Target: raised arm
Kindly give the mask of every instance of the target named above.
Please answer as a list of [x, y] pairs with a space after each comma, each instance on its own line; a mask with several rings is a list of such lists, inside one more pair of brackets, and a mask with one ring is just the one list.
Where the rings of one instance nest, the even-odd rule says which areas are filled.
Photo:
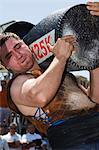
[[[99, 103], [99, 68], [97, 68], [95, 69], [90, 71], [90, 88], [88, 90], [88, 94], [89, 96], [94, 102]], [[92, 15], [99, 16], [99, 2], [88, 2], [87, 5], [87, 9], [91, 11], [90, 12]]]

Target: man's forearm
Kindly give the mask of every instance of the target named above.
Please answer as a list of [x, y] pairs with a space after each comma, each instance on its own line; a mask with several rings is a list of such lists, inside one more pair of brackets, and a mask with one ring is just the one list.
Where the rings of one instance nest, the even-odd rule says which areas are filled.
[[90, 87], [89, 96], [94, 102], [99, 103], [99, 68], [97, 68], [93, 70], [90, 72]]

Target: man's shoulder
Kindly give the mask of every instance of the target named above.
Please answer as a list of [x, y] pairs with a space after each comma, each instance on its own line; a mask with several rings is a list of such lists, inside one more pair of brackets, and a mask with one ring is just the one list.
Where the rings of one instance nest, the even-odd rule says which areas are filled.
[[[30, 78], [31, 80], [31, 75], [20, 75], [15, 78], [14, 79], [12, 83], [11, 82], [10, 90], [10, 94], [12, 99], [17, 103], [17, 101], [20, 105], [20, 98], [22, 93], [22, 89], [24, 88], [21, 88], [25, 86], [23, 86], [25, 82], [26, 83]], [[23, 94], [22, 96], [24, 96]]]
[[21, 137], [21, 135], [20, 134], [16, 132], [15, 135], [19, 137]]
[[34, 77], [30, 74], [19, 74], [21, 75], [17, 75], [14, 79], [12, 83], [12, 85], [19, 84], [20, 82], [20, 84], [27, 80], [28, 79], [32, 78]]
[[4, 136], [0, 136], [0, 145], [1, 143], [5, 144], [6, 142], [6, 140], [2, 137]]
[[9, 132], [8, 133], [3, 135], [2, 138], [3, 139], [5, 139], [11, 136]]
[[38, 139], [42, 139], [41, 135], [37, 133], [34, 133], [35, 137]]
[[23, 134], [22, 137], [22, 138], [26, 138], [27, 136], [27, 134]]

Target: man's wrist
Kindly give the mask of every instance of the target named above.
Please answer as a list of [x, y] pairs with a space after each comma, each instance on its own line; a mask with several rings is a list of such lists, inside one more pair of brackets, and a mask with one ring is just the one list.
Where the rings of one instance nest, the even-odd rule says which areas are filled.
[[58, 58], [59, 57], [55, 57], [55, 59], [57, 59], [60, 63], [65, 64], [66, 64], [67, 59], [65, 58], [67, 57], [62, 56]]

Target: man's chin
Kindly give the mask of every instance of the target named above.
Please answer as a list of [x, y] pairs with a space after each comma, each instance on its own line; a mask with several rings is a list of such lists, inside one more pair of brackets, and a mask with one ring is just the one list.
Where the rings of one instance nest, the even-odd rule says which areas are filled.
[[14, 70], [13, 73], [16, 74], [25, 73], [27, 71], [25, 70], [21, 70], [23, 69], [19, 70]]
[[23, 72], [22, 69], [20, 73], [23, 73], [21, 72], [25, 73], [31, 69], [33, 67], [29, 66], [27, 68], [26, 66], [24, 70], [23, 68]]
[[20, 73], [25, 73], [31, 69], [32, 67], [32, 65], [30, 65], [23, 68], [20, 68], [20, 70], [18, 69], [11, 71], [17, 74]]

